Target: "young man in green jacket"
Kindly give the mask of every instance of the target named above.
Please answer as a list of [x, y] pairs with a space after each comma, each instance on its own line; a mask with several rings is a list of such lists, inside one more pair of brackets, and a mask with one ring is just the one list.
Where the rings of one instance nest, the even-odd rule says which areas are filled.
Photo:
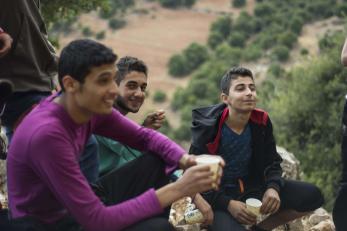
[[[144, 62], [134, 57], [127, 56], [120, 59], [116, 65], [118, 70], [116, 78], [116, 83], [119, 89], [119, 94], [114, 104], [115, 108], [124, 115], [126, 115], [130, 112], [133, 113], [137, 113], [140, 109], [144, 102], [147, 87], [148, 69]], [[100, 163], [99, 170], [100, 175], [104, 175], [115, 169], [116, 169], [122, 166], [126, 163], [142, 155], [140, 151], [133, 149], [126, 145], [117, 141], [101, 136], [96, 136], [99, 146]], [[147, 128], [151, 128], [156, 130], [160, 128], [165, 118], [165, 111], [158, 111], [152, 113], [147, 116], [142, 125]]]

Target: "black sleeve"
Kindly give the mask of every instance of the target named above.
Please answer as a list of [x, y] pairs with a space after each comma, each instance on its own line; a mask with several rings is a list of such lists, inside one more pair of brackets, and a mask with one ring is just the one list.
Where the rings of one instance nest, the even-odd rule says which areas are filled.
[[196, 146], [198, 145], [191, 144], [190, 148], [189, 149], [189, 153], [192, 154], [198, 155], [201, 154], [206, 154], [207, 152], [201, 147]]
[[229, 201], [233, 198], [226, 196], [224, 192], [220, 190], [218, 191], [214, 191], [212, 190], [201, 194], [208, 203], [210, 204], [214, 211], [215, 210], [221, 210], [227, 212], [228, 212], [228, 207]]
[[266, 186], [268, 188], [273, 188], [279, 192], [280, 190], [283, 186], [284, 182], [282, 176], [282, 169], [280, 165], [282, 161], [281, 157], [278, 153], [276, 149], [276, 145], [275, 140], [273, 134], [273, 130], [271, 121], [269, 119], [266, 126], [265, 133], [265, 169], [264, 173]]

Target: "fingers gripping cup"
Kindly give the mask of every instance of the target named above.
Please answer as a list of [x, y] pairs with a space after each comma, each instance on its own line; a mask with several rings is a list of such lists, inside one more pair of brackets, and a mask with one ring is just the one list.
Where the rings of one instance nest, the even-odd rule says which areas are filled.
[[247, 209], [253, 213], [258, 216], [260, 215], [260, 209], [262, 205], [262, 202], [259, 200], [254, 198], [250, 198], [246, 200], [246, 205]]
[[201, 155], [196, 157], [196, 161], [198, 165], [209, 165], [211, 173], [212, 172], [213, 172], [213, 176], [212, 177], [215, 182], [213, 184], [213, 188], [217, 188], [217, 181], [220, 164], [221, 159], [217, 156], [209, 155]]

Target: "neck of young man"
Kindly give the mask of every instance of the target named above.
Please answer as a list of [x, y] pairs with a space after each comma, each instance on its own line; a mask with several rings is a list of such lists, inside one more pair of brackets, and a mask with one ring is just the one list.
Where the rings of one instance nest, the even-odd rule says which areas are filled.
[[115, 109], [119, 111], [122, 115], [126, 116], [129, 112], [129, 110], [125, 109], [127, 108], [122, 107], [116, 103], [115, 102], [114, 107]]
[[90, 121], [93, 115], [91, 112], [88, 112], [84, 110], [82, 110], [71, 100], [69, 100], [67, 95], [63, 93], [64, 94], [62, 94], [54, 99], [54, 102], [58, 104], [62, 105], [69, 115], [73, 121], [77, 124], [82, 124], [86, 123]]
[[245, 128], [248, 123], [250, 118], [251, 112], [243, 112], [235, 110], [229, 106], [229, 114], [227, 119], [225, 123], [227, 124], [227, 126], [235, 132], [239, 134], [241, 134]]

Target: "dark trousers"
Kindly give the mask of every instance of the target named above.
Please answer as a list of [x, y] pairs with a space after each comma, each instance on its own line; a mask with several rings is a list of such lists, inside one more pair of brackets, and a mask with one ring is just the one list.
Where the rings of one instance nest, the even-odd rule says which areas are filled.
[[[320, 207], [324, 202], [324, 200], [321, 191], [315, 186], [311, 184], [299, 181], [285, 180], [284, 187], [281, 189], [280, 194], [281, 203], [280, 210], [284, 210], [291, 209], [300, 212], [307, 212], [312, 211]], [[212, 225], [209, 230], [214, 231], [225, 231], [229, 230], [238, 231], [247, 231], [228, 211], [222, 211], [218, 210], [214, 212], [214, 221]], [[244, 201], [249, 198], [252, 197], [262, 200], [262, 197], [265, 191], [263, 188], [262, 190], [258, 190], [250, 191], [240, 195], [240, 197], [236, 200]]]
[[[104, 203], [106, 205], [113, 205], [135, 197], [141, 194], [150, 188], [159, 188], [169, 183], [169, 178], [165, 173], [165, 166], [164, 162], [153, 154], [145, 154], [121, 167], [113, 171], [99, 179], [92, 187], [95, 192]], [[24, 226], [27, 230], [36, 231], [82, 231], [82, 228], [70, 217], [66, 217], [54, 224], [47, 225], [37, 224], [38, 222], [30, 218], [26, 218], [23, 223], [22, 219], [15, 221], [16, 225]], [[168, 216], [169, 208], [167, 208], [165, 213], [158, 216], [141, 221], [125, 229], [127, 231], [174, 231], [173, 227], [168, 223]], [[35, 229], [29, 229], [33, 227]]]
[[336, 229], [336, 231], [343, 231], [347, 230], [347, 183], [343, 183], [345, 184], [341, 184], [336, 200], [334, 205], [333, 212], [333, 218]]

